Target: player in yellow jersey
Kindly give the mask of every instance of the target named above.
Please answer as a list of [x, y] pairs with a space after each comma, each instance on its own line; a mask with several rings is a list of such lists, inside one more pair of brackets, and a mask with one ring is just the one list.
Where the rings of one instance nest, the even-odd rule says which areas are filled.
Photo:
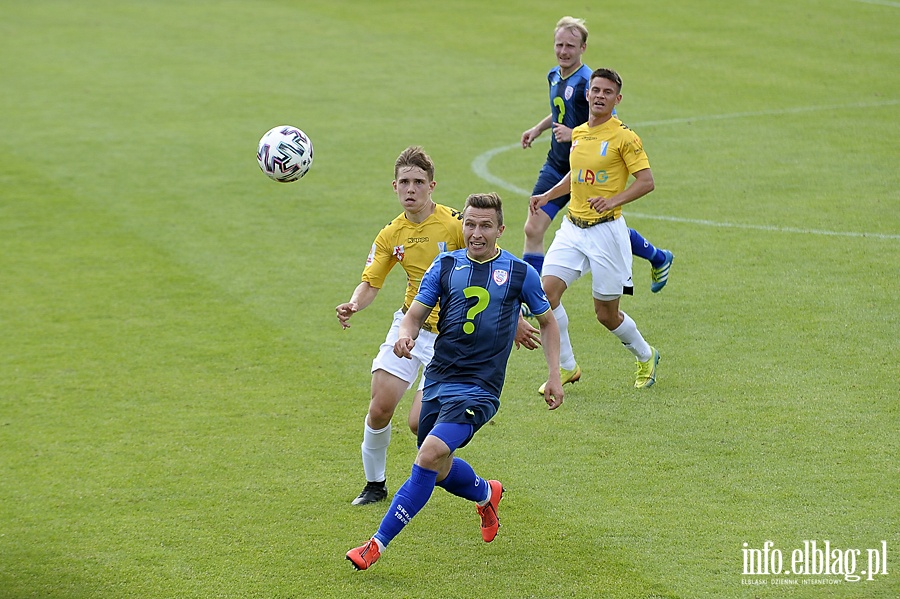
[[[531, 195], [538, 195], [552, 188], [568, 171], [573, 128], [587, 121], [590, 113], [586, 95], [592, 70], [581, 61], [586, 49], [588, 30], [583, 19], [566, 16], [557, 22], [554, 32], [554, 47], [557, 63], [547, 74], [550, 91], [550, 114], [521, 135], [522, 148], [530, 148], [535, 139], [548, 129], [552, 129], [550, 148]], [[541, 274], [544, 260], [544, 236], [556, 215], [569, 202], [569, 194], [563, 194], [529, 215], [524, 228], [525, 241], [522, 257]], [[651, 262], [651, 291], [656, 294], [665, 286], [674, 257], [672, 251], [657, 248], [634, 229], [629, 229], [632, 254]]]
[[[433, 162], [420, 146], [411, 146], [402, 152], [395, 162], [393, 188], [403, 209], [402, 213], [381, 230], [371, 248], [360, 281], [349, 301], [336, 307], [337, 316], [343, 328], [349, 328], [351, 316], [372, 303], [392, 268], [399, 264], [405, 270], [408, 280], [403, 307], [394, 314], [393, 323], [372, 365], [371, 395], [361, 448], [363, 465], [368, 484], [352, 504], [363, 505], [383, 500], [387, 497], [386, 476], [386, 457], [391, 435], [391, 418], [404, 393], [413, 386], [420, 372], [431, 361], [437, 330], [437, 309], [423, 325], [412, 359], [399, 358], [393, 352], [401, 320], [418, 291], [424, 273], [439, 253], [464, 248], [460, 212], [432, 201], [432, 193], [436, 185]], [[424, 377], [417, 390], [408, 420], [411, 431], [417, 432]]]
[[[543, 194], [532, 196], [530, 206], [533, 213], [548, 202], [567, 193], [571, 193], [568, 212], [552, 242], [544, 261], [542, 283], [559, 324], [561, 340], [560, 364], [562, 382], [577, 381], [581, 372], [576, 362], [567, 331], [568, 319], [560, 300], [567, 287], [587, 272], [592, 272], [592, 292], [597, 319], [622, 342], [637, 359], [636, 388], [651, 387], [655, 382], [659, 352], [645, 341], [633, 320], [619, 308], [620, 295], [632, 293], [632, 256], [628, 228], [622, 215], [622, 206], [654, 190], [653, 176], [640, 137], [612, 114], [621, 97], [622, 80], [614, 70], [597, 68], [591, 75], [587, 95], [590, 113], [587, 123], [573, 129], [569, 160], [570, 172], [552, 188]], [[632, 184], [626, 187], [630, 175], [634, 177]]]

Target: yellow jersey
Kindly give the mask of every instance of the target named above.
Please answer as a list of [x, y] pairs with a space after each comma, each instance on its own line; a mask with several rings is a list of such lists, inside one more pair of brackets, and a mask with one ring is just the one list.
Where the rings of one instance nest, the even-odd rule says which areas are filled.
[[[381, 289], [388, 274], [395, 265], [400, 264], [406, 272], [408, 280], [403, 307], [404, 312], [409, 308], [418, 291], [423, 275], [439, 253], [465, 248], [461, 226], [462, 212], [437, 203], [434, 212], [421, 223], [412, 223], [403, 212], [380, 231], [371, 247], [361, 279], [375, 288]], [[425, 330], [436, 332], [439, 309], [437, 305], [423, 326]]]
[[588, 203], [589, 198], [600, 196], [608, 198], [616, 195], [625, 189], [629, 175], [650, 167], [649, 160], [644, 152], [640, 137], [617, 118], [613, 118], [595, 127], [590, 127], [586, 123], [575, 128], [572, 133], [572, 144], [570, 152], [570, 169], [571, 197], [568, 207], [569, 216], [588, 224], [620, 217], [621, 207], [601, 213], [596, 212]]

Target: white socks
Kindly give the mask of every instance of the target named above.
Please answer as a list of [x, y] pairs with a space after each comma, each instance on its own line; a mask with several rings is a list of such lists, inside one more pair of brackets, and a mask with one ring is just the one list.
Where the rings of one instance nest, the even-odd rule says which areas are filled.
[[[645, 362], [652, 357], [652, 349], [639, 332], [634, 321], [626, 313], [622, 312], [624, 318], [622, 324], [612, 332], [639, 361]], [[577, 366], [568, 332], [568, 317], [563, 305], [560, 303], [553, 313], [557, 321], [560, 332], [560, 365], [562, 369], [571, 370]]]
[[634, 321], [628, 315], [623, 312], [624, 319], [621, 325], [612, 332], [637, 359], [638, 361], [645, 362], [651, 358], [653, 354], [650, 346], [644, 339], [638, 330]]
[[564, 307], [560, 302], [557, 308], [553, 309], [553, 313], [558, 323], [560, 334], [560, 367], [567, 370], [573, 370], [576, 366], [576, 362], [574, 356], [574, 351], [571, 344], [568, 332], [568, 317]]
[[361, 445], [362, 461], [367, 482], [380, 482], [386, 480], [386, 470], [387, 448], [390, 444], [391, 434], [391, 423], [379, 430], [372, 429], [365, 420], [364, 437]]

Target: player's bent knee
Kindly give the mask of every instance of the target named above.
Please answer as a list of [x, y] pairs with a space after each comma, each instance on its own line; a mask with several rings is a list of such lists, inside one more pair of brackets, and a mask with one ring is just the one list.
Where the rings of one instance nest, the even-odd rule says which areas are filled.
[[567, 288], [565, 281], [560, 278], [553, 275], [547, 275], [545, 274], [542, 279], [542, 286], [550, 304], [554, 309], [558, 306], [562, 296]]
[[419, 450], [415, 463], [421, 467], [432, 470], [441, 471], [446, 461], [450, 458], [451, 454], [450, 448], [440, 438], [428, 435]]
[[617, 305], [615, 308], [609, 307], [597, 306], [595, 308], [595, 312], [598, 322], [611, 331], [616, 329], [622, 324], [622, 317]]
[[598, 314], [597, 316], [598, 322], [606, 328], [611, 331], [615, 330], [618, 327], [620, 323], [617, 323], [610, 319], [609, 317]]
[[524, 225], [524, 233], [527, 238], [542, 240], [544, 237], [549, 227], [551, 221], [546, 218], [543, 219], [529, 218]]
[[367, 422], [370, 427], [376, 430], [380, 430], [389, 424], [393, 416], [396, 404], [392, 404], [386, 405], [372, 402], [369, 407]]

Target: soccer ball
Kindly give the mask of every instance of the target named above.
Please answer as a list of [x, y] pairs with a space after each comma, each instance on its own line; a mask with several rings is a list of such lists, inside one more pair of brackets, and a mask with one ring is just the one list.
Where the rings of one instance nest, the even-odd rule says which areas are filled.
[[276, 181], [285, 183], [295, 181], [303, 177], [309, 170], [313, 162], [313, 144], [307, 135], [300, 129], [285, 124], [271, 129], [263, 135], [259, 142], [257, 156], [259, 167], [267, 176]]

